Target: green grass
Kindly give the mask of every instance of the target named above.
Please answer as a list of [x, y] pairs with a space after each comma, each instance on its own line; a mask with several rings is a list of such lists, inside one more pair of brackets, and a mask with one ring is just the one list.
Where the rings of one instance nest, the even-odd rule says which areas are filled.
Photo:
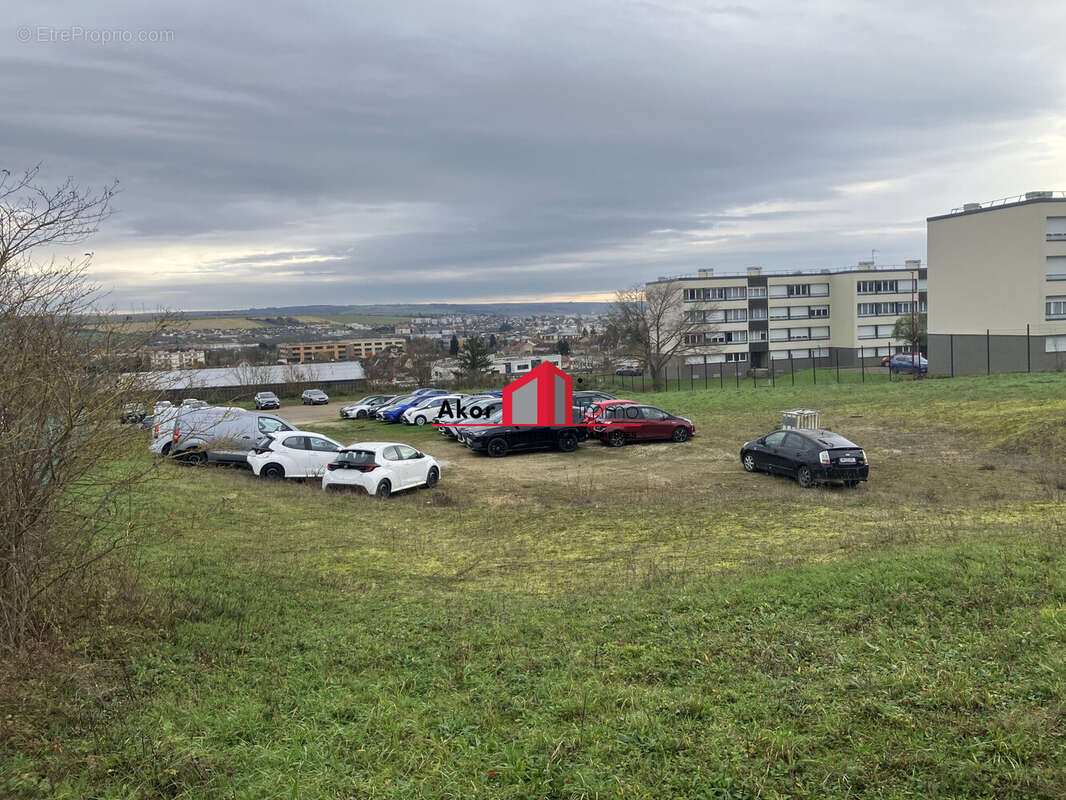
[[[429, 430], [334, 420], [308, 426], [341, 439], [399, 438], [446, 460], [441, 486], [380, 503], [354, 496], [325, 496], [312, 485], [263, 485], [241, 471], [164, 468], [133, 506], [142, 527], [161, 536], [142, 552], [143, 609], [136, 615], [107, 614], [92, 638], [79, 631], [69, 648], [32, 652], [0, 672], [0, 795], [76, 797], [1056, 797], [1066, 795], [1066, 438], [1066, 377], [1034, 375], [936, 381], [683, 391], [638, 396], [694, 419], [699, 436], [690, 443], [608, 448], [587, 444], [574, 454], [541, 453], [496, 460], [475, 457]], [[780, 408], [820, 407], [825, 424], [858, 440], [870, 452], [874, 478], [859, 490], [801, 490], [793, 482], [740, 471], [738, 444], [773, 427]]]

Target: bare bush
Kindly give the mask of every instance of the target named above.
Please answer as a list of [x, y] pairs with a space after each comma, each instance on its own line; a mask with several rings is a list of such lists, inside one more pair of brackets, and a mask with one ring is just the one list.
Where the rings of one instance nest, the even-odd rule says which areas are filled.
[[149, 401], [136, 374], [122, 374], [119, 353], [133, 346], [132, 338], [97, 308], [99, 296], [85, 274], [90, 258], [35, 261], [35, 252], [85, 241], [109, 214], [115, 185], [93, 194], [68, 181], [53, 191], [38, 186], [36, 168], [17, 177], [0, 170], [0, 646], [13, 647], [47, 628], [62, 625], [62, 611], [78, 593], [76, 584], [107, 556], [135, 539], [128, 504], [121, 503], [131, 485], [145, 476], [143, 461], [126, 458], [137, 441], [118, 421], [126, 404]]

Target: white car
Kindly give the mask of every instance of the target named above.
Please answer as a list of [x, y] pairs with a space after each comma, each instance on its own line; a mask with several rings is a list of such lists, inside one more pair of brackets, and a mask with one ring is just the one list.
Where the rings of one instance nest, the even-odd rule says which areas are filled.
[[342, 406], [340, 410], [340, 417], [348, 419], [361, 419], [374, 416], [375, 412], [380, 408], [384, 407], [387, 403], [394, 399], [397, 395], [371, 395], [356, 402]]
[[405, 444], [392, 442], [361, 442], [341, 449], [322, 477], [323, 490], [350, 488], [385, 499], [394, 492], [421, 486], [432, 488], [438, 483], [441, 474], [439, 463], [433, 458]]
[[404, 424], [412, 424], [420, 426], [436, 421], [441, 408], [444, 402], [448, 402], [451, 409], [455, 408], [456, 402], [465, 399], [466, 395], [455, 394], [451, 395], [442, 395], [431, 397], [408, 409], [402, 414], [401, 418]]
[[281, 431], [267, 435], [266, 440], [247, 454], [247, 461], [255, 475], [267, 479], [318, 477], [327, 472], [327, 467], [336, 457], [342, 445], [328, 437], [315, 433], [303, 431]]

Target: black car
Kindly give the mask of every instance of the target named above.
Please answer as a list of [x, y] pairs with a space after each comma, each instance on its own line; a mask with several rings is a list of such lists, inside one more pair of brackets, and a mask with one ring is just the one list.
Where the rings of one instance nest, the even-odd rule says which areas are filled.
[[767, 472], [794, 477], [800, 485], [806, 488], [818, 483], [840, 482], [849, 487], [855, 487], [862, 481], [868, 480], [869, 466], [864, 450], [839, 434], [826, 430], [789, 429], [778, 430], [743, 445], [740, 456], [744, 469], [749, 472]]
[[643, 375], [643, 371], [642, 368], [634, 366], [626, 366], [616, 369], [615, 374], [617, 376], [625, 376], [638, 377]]
[[258, 392], [254, 398], [256, 410], [280, 409], [280, 401], [274, 392]]
[[472, 426], [463, 429], [462, 440], [470, 449], [479, 452], [484, 452], [493, 457], [499, 457], [517, 451], [555, 448], [565, 452], [571, 452], [577, 449], [581, 440], [588, 437], [584, 426], [505, 426], [499, 423], [503, 412], [498, 412], [493, 416], [488, 418], [486, 426]]

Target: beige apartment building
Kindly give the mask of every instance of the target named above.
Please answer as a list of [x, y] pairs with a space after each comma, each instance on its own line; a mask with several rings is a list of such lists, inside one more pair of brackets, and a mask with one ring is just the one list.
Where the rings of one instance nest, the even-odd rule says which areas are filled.
[[927, 218], [928, 263], [930, 268], [929, 289], [934, 302], [928, 317], [930, 373], [939, 374], [965, 374], [1066, 368], [1066, 192], [1038, 191], [986, 203], [969, 203], [947, 214]]
[[278, 361], [288, 364], [319, 362], [347, 361], [373, 356], [389, 349], [404, 353], [406, 341], [403, 337], [377, 337], [355, 340], [314, 342], [310, 343], [287, 343], [278, 345]]
[[743, 273], [716, 274], [713, 269], [700, 269], [696, 275], [662, 278], [647, 285], [676, 284], [680, 290], [679, 311], [695, 327], [688, 335], [687, 350], [671, 370], [682, 364], [694, 377], [702, 377], [706, 371], [718, 375], [719, 364], [732, 365], [725, 370], [745, 373], [750, 369], [782, 369], [809, 367], [815, 358], [820, 365], [858, 366], [861, 358], [868, 365], [878, 364], [883, 356], [908, 350], [908, 343], [890, 336], [898, 317], [927, 311], [926, 270], [917, 259], [900, 266], [875, 266], [873, 262], [860, 262], [856, 267], [810, 271], [766, 272], [756, 266]]

